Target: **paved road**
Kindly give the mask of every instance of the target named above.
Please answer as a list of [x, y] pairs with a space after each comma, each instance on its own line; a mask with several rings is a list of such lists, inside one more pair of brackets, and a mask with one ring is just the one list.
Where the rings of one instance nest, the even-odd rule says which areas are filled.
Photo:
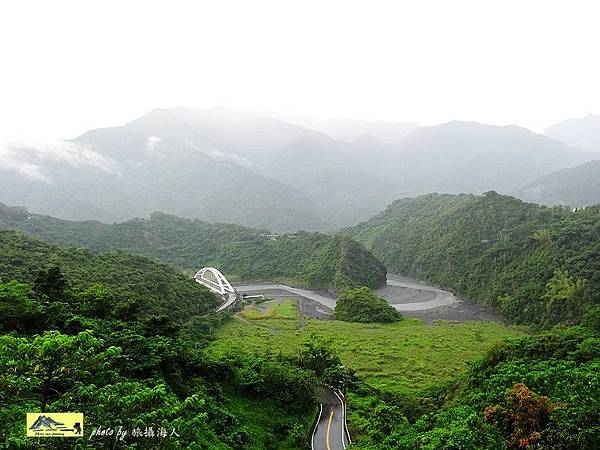
[[275, 290], [282, 290], [316, 301], [332, 310], [335, 308], [336, 301], [335, 298], [322, 295], [313, 291], [288, 286], [281, 284], [254, 284], [250, 285], [235, 286], [237, 291], [242, 293]]
[[[396, 309], [400, 311], [414, 311], [425, 310], [445, 306], [450, 306], [459, 302], [452, 293], [425, 284], [416, 280], [405, 278], [395, 274], [388, 274], [386, 286], [375, 291], [386, 300]], [[295, 294], [295, 296], [312, 300], [326, 307], [328, 311], [334, 311], [336, 299], [320, 293], [304, 289], [296, 288], [280, 284], [253, 284], [249, 285], [235, 286], [238, 292], [247, 294], [262, 293], [266, 294], [284, 292]]]
[[320, 387], [318, 392], [320, 403], [320, 414], [313, 433], [311, 445], [313, 450], [344, 450], [349, 444], [348, 437], [346, 433], [343, 404], [340, 398], [330, 389], [326, 387]]
[[227, 308], [233, 304], [236, 300], [237, 299], [237, 295], [234, 293], [228, 293], [228, 299], [222, 305], [218, 307], [216, 311], [219, 312]]
[[[466, 299], [459, 299], [451, 293], [416, 280], [400, 276], [392, 273], [388, 273], [386, 286], [376, 290], [377, 294], [385, 299], [396, 309], [406, 316], [416, 317], [430, 323], [440, 320], [465, 321], [491, 321], [502, 322], [498, 314], [493, 310]], [[297, 298], [303, 315], [323, 319], [332, 319], [336, 300], [325, 292], [316, 292], [304, 289], [295, 288], [280, 284], [264, 284], [237, 286], [238, 292], [249, 294], [263, 294], [274, 299], [289, 298]]]
[[299, 302], [299, 306], [304, 316], [322, 319], [332, 319], [335, 305], [335, 299], [331, 297], [327, 297], [323, 294], [303, 289], [294, 288], [279, 284], [254, 284], [250, 285], [236, 286], [236, 290], [241, 294], [255, 295], [259, 294], [263, 294], [267, 297], [277, 299], [296, 298]]

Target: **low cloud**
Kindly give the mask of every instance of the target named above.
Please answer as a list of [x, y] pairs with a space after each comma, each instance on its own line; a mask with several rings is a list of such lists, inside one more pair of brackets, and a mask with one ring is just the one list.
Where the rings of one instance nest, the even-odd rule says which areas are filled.
[[197, 146], [188, 140], [187, 144], [194, 149], [200, 152], [205, 154], [214, 159], [219, 160], [232, 162], [247, 168], [251, 168], [252, 164], [249, 160], [245, 158], [235, 154], [229, 154], [214, 150], [204, 150]]
[[0, 138], [0, 169], [17, 171], [32, 179], [43, 182], [52, 182], [46, 171], [47, 166], [53, 162], [66, 163], [76, 167], [87, 165], [96, 167], [107, 172], [116, 173], [117, 169], [115, 161], [110, 158], [105, 157], [93, 151], [88, 147], [69, 141], [41, 142], [16, 138]]
[[153, 157], [157, 157], [161, 158], [166, 156], [166, 153], [164, 151], [164, 146], [160, 145], [162, 142], [162, 138], [155, 136], [149, 136], [146, 141], [145, 147], [147, 155]]

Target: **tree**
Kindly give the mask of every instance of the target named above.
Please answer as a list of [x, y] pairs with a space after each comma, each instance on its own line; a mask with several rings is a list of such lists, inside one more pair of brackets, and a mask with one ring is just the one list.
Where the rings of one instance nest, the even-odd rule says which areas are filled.
[[332, 348], [332, 340], [330, 339], [313, 334], [312, 334], [302, 343], [302, 348], [299, 353], [299, 361], [301, 366], [313, 371], [319, 377], [323, 375], [328, 368], [335, 367], [341, 365], [341, 361], [339, 357]]
[[581, 316], [581, 312], [583, 308], [583, 301], [586, 285], [585, 280], [573, 278], [568, 272], [561, 270], [556, 270], [553, 277], [547, 284], [544, 298], [546, 301], [546, 324], [551, 325], [560, 322], [573, 325]]
[[335, 319], [345, 321], [366, 323], [373, 322], [386, 323], [398, 321], [401, 317], [399, 312], [394, 309], [389, 303], [376, 295], [367, 287], [345, 289], [337, 300], [334, 315]]
[[21, 338], [10, 335], [0, 336], [0, 384], [8, 386], [1, 401], [9, 403], [16, 398], [37, 399], [40, 411], [45, 413], [48, 403], [52, 400], [62, 396], [80, 383], [101, 383], [117, 373], [109, 369], [108, 362], [121, 352], [116, 346], [103, 349], [103, 341], [92, 336], [90, 332], [82, 332], [74, 336], [64, 335], [56, 331], [47, 331], [42, 336], [38, 335], [32, 338]]
[[79, 307], [86, 316], [98, 318], [106, 318], [113, 313], [116, 300], [114, 292], [109, 288], [99, 283], [95, 283], [84, 291], [75, 295], [80, 304]]
[[484, 413], [485, 419], [497, 427], [510, 433], [510, 447], [516, 449], [527, 448], [540, 440], [541, 435], [540, 431], [546, 426], [550, 418], [550, 414], [556, 406], [550, 402], [548, 397], [538, 395], [531, 391], [524, 383], [518, 383], [506, 391], [506, 404], [487, 407]]
[[60, 267], [55, 265], [43, 270], [39, 271], [35, 278], [34, 287], [34, 291], [40, 295], [44, 295], [51, 299], [56, 299], [62, 297], [67, 287], [67, 283], [63, 275]]
[[12, 280], [4, 285], [0, 280], [0, 331], [7, 331], [15, 330], [21, 333], [28, 333], [38, 329], [39, 325], [39, 316], [41, 313], [41, 306], [29, 297], [31, 289], [29, 285]]
[[347, 389], [353, 386], [357, 381], [357, 377], [354, 370], [343, 365], [337, 365], [328, 367], [323, 373], [322, 378], [323, 382], [340, 390], [346, 395]]

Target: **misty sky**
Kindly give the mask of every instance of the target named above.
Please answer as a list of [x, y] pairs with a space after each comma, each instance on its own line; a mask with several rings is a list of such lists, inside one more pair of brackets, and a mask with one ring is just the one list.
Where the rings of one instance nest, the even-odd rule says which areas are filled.
[[345, 117], [419, 122], [428, 125], [455, 119], [497, 124], [516, 123], [539, 131], [556, 121], [600, 111], [599, 1], [546, 0], [492, 1], [281, 1], [106, 1], [21, 0], [0, 2], [0, 136], [73, 137], [91, 128], [122, 124], [156, 107], [182, 105], [198, 107], [221, 105], [245, 109], [258, 107], [319, 117]]

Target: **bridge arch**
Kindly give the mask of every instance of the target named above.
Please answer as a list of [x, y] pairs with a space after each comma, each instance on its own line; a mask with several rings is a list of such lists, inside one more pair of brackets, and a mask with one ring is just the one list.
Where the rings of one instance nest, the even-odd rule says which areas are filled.
[[213, 292], [222, 296], [225, 302], [216, 310], [219, 311], [225, 309], [235, 302], [237, 298], [237, 292], [223, 274], [218, 269], [211, 267], [206, 267], [199, 270], [194, 276], [195, 281], [209, 288]]

